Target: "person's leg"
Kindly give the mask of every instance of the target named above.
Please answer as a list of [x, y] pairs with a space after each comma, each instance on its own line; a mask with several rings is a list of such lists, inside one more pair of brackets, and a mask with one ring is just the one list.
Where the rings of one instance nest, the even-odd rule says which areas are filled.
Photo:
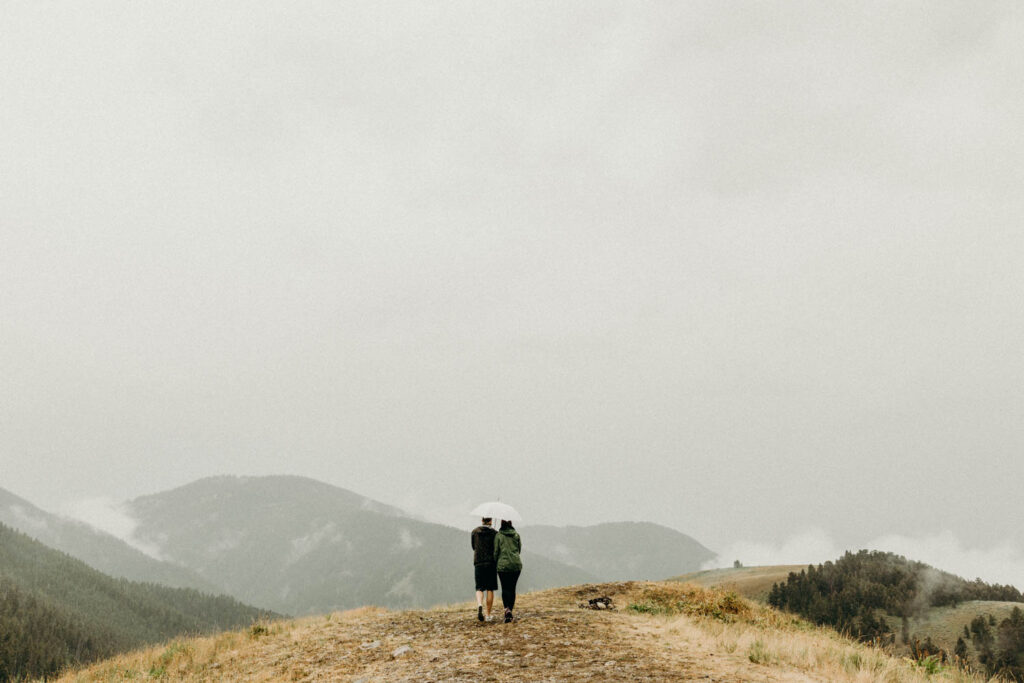
[[502, 596], [502, 600], [504, 608], [505, 617], [504, 619], [507, 624], [510, 620], [511, 610], [514, 603], [514, 583], [512, 577], [513, 572], [499, 572], [499, 576], [501, 584]]
[[503, 599], [509, 609], [513, 611], [516, 600], [516, 589], [518, 580], [521, 572], [519, 571], [515, 571], [513, 572], [509, 572], [509, 581], [510, 585], [509, 589], [510, 597], [507, 602]]
[[486, 615], [489, 616], [491, 615], [495, 596], [494, 591], [487, 591], [486, 598]]
[[487, 587], [484, 583], [486, 573], [482, 572], [482, 567], [474, 564], [474, 577], [476, 592], [476, 598], [478, 607], [477, 618], [480, 621], [484, 621], [483, 607], [484, 591]]

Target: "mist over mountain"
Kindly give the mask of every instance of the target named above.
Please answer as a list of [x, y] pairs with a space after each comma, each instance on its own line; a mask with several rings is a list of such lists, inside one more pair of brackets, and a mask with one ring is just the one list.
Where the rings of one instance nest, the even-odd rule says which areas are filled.
[[223, 593], [223, 589], [204, 579], [195, 572], [182, 566], [159, 560], [149, 556], [120, 539], [82, 522], [47, 512], [11, 492], [0, 488], [0, 522], [22, 532], [49, 547], [63, 552], [110, 576], [137, 581], [157, 583], [171, 587], [192, 588], [209, 593]]
[[681, 572], [696, 571], [704, 563], [714, 558], [716, 554], [691, 537], [667, 527], [645, 522], [619, 522], [583, 527], [530, 526], [529, 531], [530, 542], [535, 551], [573, 566], [584, 568], [603, 581], [614, 581], [644, 579], [660, 580]]

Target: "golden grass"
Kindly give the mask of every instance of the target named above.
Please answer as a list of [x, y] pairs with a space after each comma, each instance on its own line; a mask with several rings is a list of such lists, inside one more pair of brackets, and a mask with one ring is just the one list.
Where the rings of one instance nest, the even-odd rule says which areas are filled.
[[249, 680], [275, 680], [269, 670], [262, 676], [258, 671], [281, 642], [298, 643], [317, 631], [322, 624], [337, 621], [357, 621], [387, 611], [377, 607], [368, 606], [331, 614], [292, 620], [260, 621], [243, 630], [223, 632], [215, 636], [180, 638], [163, 645], [133, 651], [93, 664], [69, 670], [58, 680], [80, 683], [96, 681], [182, 680], [219, 680], [236, 678], [242, 665], [257, 671]]
[[727, 611], [721, 607], [734, 605], [735, 594], [719, 589], [685, 584], [674, 591], [660, 586], [645, 594], [658, 596], [663, 603], [670, 603], [681, 598], [692, 604], [676, 611], [681, 617], [668, 616], [661, 628], [668, 638], [701, 643], [710, 650], [744, 655], [753, 664], [771, 667], [787, 667], [830, 681], [908, 683], [940, 680], [973, 683], [996, 680], [951, 666], [944, 666], [932, 672], [910, 659], [896, 656], [880, 648], [855, 642], [826, 627], [817, 627], [799, 618], [740, 598], [743, 606]]
[[[950, 667], [930, 674], [910, 660], [893, 656], [884, 650], [851, 641], [832, 631], [748, 600], [730, 591], [673, 582], [628, 582], [582, 586], [538, 592], [519, 597], [527, 616], [515, 626], [477, 624], [470, 604], [454, 605], [422, 611], [396, 612], [370, 607], [302, 619], [258, 623], [247, 629], [203, 638], [189, 638], [126, 654], [64, 674], [64, 682], [147, 680], [190, 681], [352, 680], [367, 676], [375, 680], [481, 680], [514, 681], [565, 680], [581, 677], [598, 680], [701, 678], [753, 681], [815, 681], [909, 683], [932, 681], [980, 683], [988, 679]], [[582, 610], [576, 605], [598, 595], [611, 597], [619, 608], [613, 612]], [[408, 642], [413, 654], [393, 658], [392, 649]], [[362, 647], [375, 638], [383, 642], [373, 650]]]

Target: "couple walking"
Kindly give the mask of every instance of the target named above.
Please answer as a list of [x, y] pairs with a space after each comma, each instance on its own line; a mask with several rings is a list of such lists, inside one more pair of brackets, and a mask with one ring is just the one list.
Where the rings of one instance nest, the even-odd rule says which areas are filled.
[[[513, 612], [516, 596], [516, 585], [522, 569], [522, 562], [520, 557], [521, 540], [511, 521], [502, 520], [499, 532], [494, 530], [491, 517], [483, 517], [481, 525], [471, 532], [471, 546], [474, 552], [475, 584], [478, 607], [477, 617], [478, 621], [493, 621], [491, 614], [494, 598], [494, 591], [498, 589], [498, 577], [500, 577], [504, 610], [504, 623], [513, 622]], [[486, 617], [484, 608], [485, 592], [486, 594]]]

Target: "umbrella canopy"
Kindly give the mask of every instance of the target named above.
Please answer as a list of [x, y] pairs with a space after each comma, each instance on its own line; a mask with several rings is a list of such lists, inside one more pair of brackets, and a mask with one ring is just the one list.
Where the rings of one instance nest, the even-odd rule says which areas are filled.
[[500, 520], [506, 520], [514, 522], [522, 522], [522, 517], [512, 506], [498, 501], [479, 504], [470, 514], [473, 516], [483, 518], [490, 518]]

